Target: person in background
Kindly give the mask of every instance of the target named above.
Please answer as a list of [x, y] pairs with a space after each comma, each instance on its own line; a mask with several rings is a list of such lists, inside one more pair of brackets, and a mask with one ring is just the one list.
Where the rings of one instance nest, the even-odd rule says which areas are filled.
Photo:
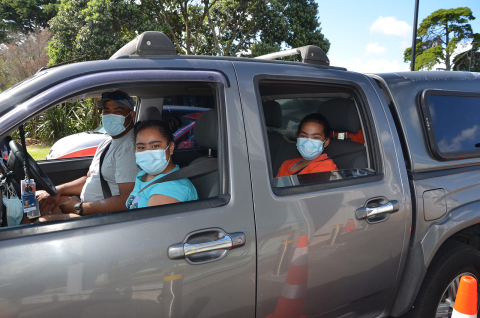
[[297, 134], [297, 148], [302, 158], [297, 158], [285, 161], [280, 168], [276, 178], [296, 174], [305, 174], [321, 172], [338, 170], [338, 169], [334, 162], [325, 154], [323, 154], [324, 149], [329, 145], [330, 139], [330, 127], [325, 117], [317, 113], [313, 113], [304, 117], [299, 124]]
[[127, 209], [143, 208], [149, 206], [155, 206], [194, 200], [198, 199], [197, 191], [189, 179], [181, 179], [155, 184], [142, 191], [143, 188], [162, 177], [172, 172], [179, 170], [179, 166], [174, 163], [172, 158], [175, 148], [173, 133], [180, 127], [182, 123], [180, 119], [176, 117], [170, 117], [167, 121], [155, 120], [149, 120], [137, 123], [135, 128], [136, 144], [136, 162], [142, 170], [137, 175], [135, 181], [135, 186], [126, 203]]

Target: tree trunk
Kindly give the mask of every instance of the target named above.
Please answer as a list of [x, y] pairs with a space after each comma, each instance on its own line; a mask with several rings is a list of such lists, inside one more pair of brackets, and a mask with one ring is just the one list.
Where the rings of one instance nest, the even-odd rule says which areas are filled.
[[446, 71], [450, 71], [451, 69], [450, 56], [451, 58], [450, 53], [448, 50], [449, 41], [449, 37], [448, 22], [446, 22], [446, 42], [445, 57], [445, 61]]

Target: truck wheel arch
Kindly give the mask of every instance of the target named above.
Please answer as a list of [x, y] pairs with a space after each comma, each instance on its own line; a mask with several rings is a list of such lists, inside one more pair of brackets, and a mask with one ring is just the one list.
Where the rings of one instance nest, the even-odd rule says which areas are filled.
[[423, 282], [429, 266], [436, 253], [447, 240], [456, 240], [474, 247], [480, 250], [480, 200], [479, 200], [451, 210], [445, 218], [431, 226], [421, 240], [411, 248], [408, 254], [400, 284], [393, 307], [391, 311], [390, 315], [394, 317], [398, 317], [402, 315], [410, 309], [418, 293]]

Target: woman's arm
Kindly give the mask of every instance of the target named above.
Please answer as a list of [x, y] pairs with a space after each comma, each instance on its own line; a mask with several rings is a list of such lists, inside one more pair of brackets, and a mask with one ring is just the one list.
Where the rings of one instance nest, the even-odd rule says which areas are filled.
[[148, 202], [148, 206], [155, 206], [169, 204], [176, 203], [180, 202], [180, 201], [171, 197], [163, 195], [157, 194], [150, 197]]

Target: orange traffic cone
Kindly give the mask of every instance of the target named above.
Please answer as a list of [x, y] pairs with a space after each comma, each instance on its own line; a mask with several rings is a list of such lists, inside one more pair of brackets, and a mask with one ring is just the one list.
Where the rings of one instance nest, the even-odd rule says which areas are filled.
[[285, 284], [281, 295], [273, 314], [267, 316], [270, 318], [300, 318], [306, 316], [301, 316], [306, 296], [307, 288], [308, 270], [307, 272], [308, 240], [307, 236], [301, 236], [298, 241], [288, 272]]
[[462, 276], [456, 298], [451, 318], [477, 318], [477, 282], [475, 278], [471, 276]]

